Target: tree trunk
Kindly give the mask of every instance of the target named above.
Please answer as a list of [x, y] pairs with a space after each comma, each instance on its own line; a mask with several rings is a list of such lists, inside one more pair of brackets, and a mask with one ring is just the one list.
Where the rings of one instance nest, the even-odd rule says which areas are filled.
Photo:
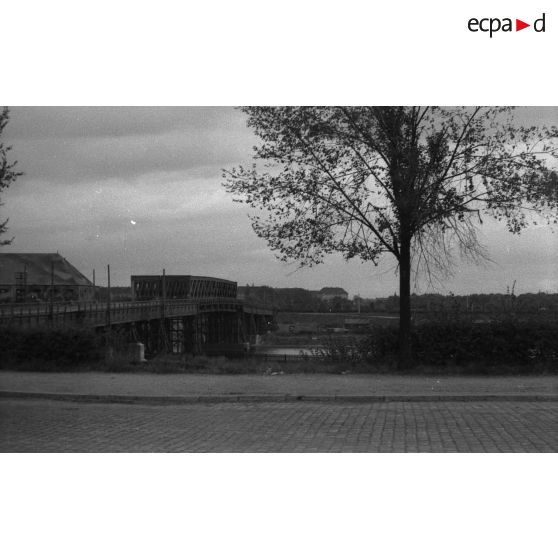
[[411, 309], [410, 286], [411, 264], [411, 255], [410, 251], [411, 241], [410, 236], [405, 235], [401, 235], [400, 248], [399, 273], [400, 277], [400, 310], [398, 367], [401, 370], [409, 368], [412, 364], [411, 341]]

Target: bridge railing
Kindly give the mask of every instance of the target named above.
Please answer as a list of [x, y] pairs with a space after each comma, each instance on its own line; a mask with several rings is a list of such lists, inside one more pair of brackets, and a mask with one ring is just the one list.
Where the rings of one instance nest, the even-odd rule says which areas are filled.
[[113, 302], [109, 305], [105, 302], [40, 302], [34, 303], [0, 304], [0, 325], [37, 325], [47, 323], [58, 325], [69, 325], [100, 326], [111, 324], [124, 323], [174, 317], [193, 315], [202, 312], [235, 312], [243, 309], [247, 313], [271, 314], [271, 310], [244, 305], [242, 300], [230, 298], [208, 298], [206, 299], [176, 299], [140, 301]]

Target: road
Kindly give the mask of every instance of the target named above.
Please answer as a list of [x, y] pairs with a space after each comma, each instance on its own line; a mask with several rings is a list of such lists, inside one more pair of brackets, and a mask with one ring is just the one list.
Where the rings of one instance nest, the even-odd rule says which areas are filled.
[[317, 402], [192, 404], [169, 406], [106, 404], [4, 399], [0, 401], [0, 451], [5, 452], [554, 452], [558, 451], [558, 407], [554, 402], [465, 402], [323, 403]]

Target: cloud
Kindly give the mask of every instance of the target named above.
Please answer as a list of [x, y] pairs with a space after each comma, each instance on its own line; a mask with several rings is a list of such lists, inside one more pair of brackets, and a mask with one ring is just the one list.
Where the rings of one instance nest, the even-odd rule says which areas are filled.
[[66, 139], [124, 137], [157, 135], [175, 131], [194, 133], [205, 133], [209, 131], [221, 132], [225, 129], [237, 129], [244, 120], [243, 114], [229, 107], [11, 107], [10, 112], [10, 126], [6, 129], [12, 139], [40, 139], [51, 138]]
[[99, 108], [13, 109], [6, 132], [6, 143], [13, 145], [13, 153], [19, 162], [19, 167], [29, 179], [38, 179], [64, 185], [87, 181], [119, 177], [128, 179], [150, 173], [184, 171], [210, 167], [217, 169], [235, 164], [250, 157], [254, 138], [244, 124], [244, 114], [231, 108], [201, 109], [132, 108], [98, 107]]
[[183, 179], [179, 173], [161, 173], [127, 181], [115, 179], [77, 184], [64, 188], [38, 181], [29, 181], [24, 188], [11, 192], [8, 207], [14, 232], [25, 230], [39, 235], [41, 231], [52, 229], [64, 234], [73, 231], [88, 238], [130, 228], [131, 220], [135, 220], [138, 229], [148, 224], [166, 230], [171, 234], [198, 220], [209, 223], [213, 220], [223, 224], [229, 214], [239, 215], [240, 206], [232, 203], [230, 197], [221, 186], [219, 178], [201, 178]]
[[[100, 284], [106, 264], [111, 264], [113, 284], [128, 284], [131, 273], [186, 273], [224, 277], [240, 282], [315, 289], [334, 284], [364, 296], [385, 296], [398, 290], [393, 258], [385, 257], [378, 268], [358, 262], [344, 263], [339, 256], [329, 257], [324, 265], [297, 271], [297, 265], [279, 262], [263, 240], [254, 235], [247, 217], [248, 207], [234, 203], [222, 186], [221, 169], [250, 160], [254, 137], [246, 127], [243, 114], [230, 108], [111, 108], [13, 108], [3, 142], [13, 145], [13, 154], [27, 174], [2, 194], [1, 215], [10, 217], [10, 234], [17, 238], [10, 251], [59, 252], [89, 277], [94, 267]], [[516, 292], [557, 289], [558, 265], [558, 234], [551, 235], [546, 227], [531, 228], [518, 237], [508, 233], [503, 225], [486, 220], [481, 235], [495, 263], [484, 268], [460, 263], [456, 274], [439, 288], [444, 293], [501, 292], [517, 278]], [[528, 124], [530, 115], [539, 123], [557, 123], [557, 109], [521, 109], [519, 116]]]

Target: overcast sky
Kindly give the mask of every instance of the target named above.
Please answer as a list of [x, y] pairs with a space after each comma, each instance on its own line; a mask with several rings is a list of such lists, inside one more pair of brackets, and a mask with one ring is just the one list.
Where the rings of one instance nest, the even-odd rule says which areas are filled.
[[[59, 252], [89, 278], [96, 269], [97, 284], [106, 284], [106, 264], [111, 264], [112, 285], [129, 285], [130, 275], [158, 273], [205, 275], [221, 277], [248, 284], [319, 289], [324, 286], [343, 286], [351, 295], [386, 296], [399, 290], [392, 257], [386, 256], [379, 267], [355, 262], [347, 264], [336, 256], [314, 269], [299, 270], [296, 264], [283, 264], [251, 230], [248, 207], [233, 202], [222, 186], [221, 169], [250, 162], [254, 136], [246, 126], [244, 114], [232, 108], [108, 107], [67, 108], [13, 107], [1, 141], [13, 146], [12, 157], [19, 161], [18, 168], [26, 173], [3, 195], [0, 218], [10, 217], [10, 233], [16, 240], [4, 252]], [[517, 279], [516, 292], [558, 291], [558, 230], [553, 235], [547, 226], [532, 227], [518, 236], [507, 233], [504, 227], [488, 220], [482, 228], [481, 238], [494, 262], [478, 267], [467, 263], [459, 266], [453, 278], [438, 287], [440, 293], [502, 292]], [[558, 125], [558, 108], [519, 109], [517, 118], [523, 123]], [[431, 287], [421, 286], [417, 292], [433, 291]]]

